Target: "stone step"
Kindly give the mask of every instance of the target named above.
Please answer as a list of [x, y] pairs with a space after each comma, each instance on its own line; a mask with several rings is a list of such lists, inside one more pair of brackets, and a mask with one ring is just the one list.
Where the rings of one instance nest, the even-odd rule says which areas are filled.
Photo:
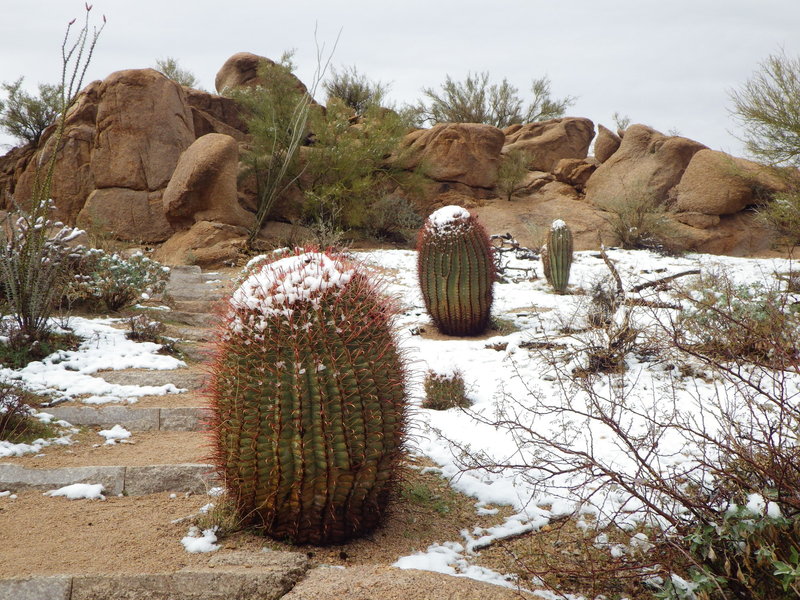
[[218, 316], [208, 313], [198, 313], [189, 311], [175, 310], [171, 310], [165, 317], [166, 321], [179, 324], [186, 325], [197, 328], [212, 328], [218, 321]]
[[57, 419], [66, 421], [73, 425], [82, 426], [112, 427], [117, 424], [131, 431], [200, 431], [205, 412], [201, 407], [169, 407], [133, 408], [126, 406], [109, 406], [97, 407], [68, 405], [51, 407], [45, 410]]
[[190, 493], [203, 493], [218, 483], [211, 464], [169, 464], [134, 466], [92, 466], [66, 467], [51, 469], [29, 468], [15, 464], [0, 463], [0, 490], [16, 492], [30, 489], [51, 490], [77, 483], [103, 484], [106, 495], [125, 494], [131, 496], [138, 496], [163, 492]]
[[193, 369], [183, 367], [183, 368], [163, 370], [143, 369], [123, 369], [108, 371], [98, 371], [93, 375], [111, 384], [124, 385], [147, 386], [160, 386], [171, 384], [178, 388], [193, 391], [203, 389], [208, 375], [202, 371], [202, 367], [197, 367]]
[[211, 313], [215, 311], [222, 296], [221, 295], [217, 298], [215, 298], [192, 300], [177, 300], [173, 303], [172, 312], [176, 311], [180, 312]]
[[123, 598], [130, 600], [277, 600], [291, 590], [310, 568], [309, 560], [304, 553], [274, 551], [251, 555], [245, 560], [236, 560], [236, 552], [210, 557], [208, 567], [188, 567], [172, 573], [158, 573], [38, 576], [0, 580], [0, 600], [103, 600], [111, 598]]

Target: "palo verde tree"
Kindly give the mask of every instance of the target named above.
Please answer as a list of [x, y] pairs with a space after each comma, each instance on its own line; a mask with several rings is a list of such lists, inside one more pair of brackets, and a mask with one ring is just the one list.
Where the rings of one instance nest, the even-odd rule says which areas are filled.
[[743, 139], [749, 152], [758, 159], [776, 167], [776, 173], [785, 177], [787, 181], [787, 191], [776, 194], [773, 199], [765, 204], [760, 211], [761, 220], [774, 229], [789, 246], [800, 245], [800, 184], [796, 169], [800, 167], [800, 83], [800, 57], [791, 57], [782, 52], [770, 56], [760, 64], [760, 68], [740, 89], [731, 91], [730, 96], [733, 103], [732, 113], [745, 130]]
[[519, 90], [504, 78], [500, 84], [491, 83], [488, 71], [474, 74], [470, 73], [464, 81], [455, 81], [448, 74], [439, 91], [432, 88], [422, 88], [424, 97], [414, 108], [419, 123], [468, 122], [489, 124], [501, 128], [511, 125], [546, 120], [563, 116], [567, 108], [576, 102], [574, 97], [552, 98], [549, 78], [545, 76], [533, 80], [531, 87], [531, 98], [528, 104], [519, 96]]

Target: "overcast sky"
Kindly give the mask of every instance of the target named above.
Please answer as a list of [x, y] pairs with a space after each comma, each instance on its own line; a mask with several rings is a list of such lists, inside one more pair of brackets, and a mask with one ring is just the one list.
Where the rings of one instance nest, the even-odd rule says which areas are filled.
[[[101, 79], [116, 70], [154, 66], [157, 58], [173, 57], [199, 78], [201, 88], [213, 91], [215, 74], [228, 57], [242, 50], [277, 59], [284, 50], [295, 48], [299, 78], [310, 84], [316, 64], [315, 32], [318, 43], [329, 51], [342, 31], [331, 62], [336, 66], [355, 66], [370, 78], [391, 84], [389, 98], [398, 104], [417, 101], [422, 87], [438, 87], [448, 75], [461, 80], [470, 72], [489, 71], [496, 82], [505, 77], [525, 95], [533, 78], [546, 75], [551, 79], [553, 96], [575, 96], [577, 100], [567, 113], [610, 126], [615, 111], [665, 132], [672, 130], [712, 147], [742, 155], [739, 126], [730, 115], [729, 90], [742, 86], [768, 55], [784, 49], [788, 55], [800, 56], [800, 0], [436, 0], [301, 0], [274, 2], [270, 0], [95, 0], [92, 15], [96, 24], [104, 13], [108, 20], [86, 80]], [[83, 3], [71, 0], [2, 0], [0, 27], [0, 81], [12, 81], [24, 74], [27, 86], [59, 80], [61, 37], [70, 18], [83, 16]], [[2, 135], [0, 145], [13, 141]]]

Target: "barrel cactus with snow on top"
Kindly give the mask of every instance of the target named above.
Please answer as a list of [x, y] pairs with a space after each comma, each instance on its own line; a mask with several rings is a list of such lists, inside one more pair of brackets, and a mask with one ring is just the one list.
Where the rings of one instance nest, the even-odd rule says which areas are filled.
[[418, 274], [421, 291], [428, 312], [437, 328], [444, 334], [456, 336], [472, 336], [482, 334], [489, 326], [493, 292], [492, 287], [495, 277], [492, 248], [489, 237], [477, 218], [464, 208], [457, 206], [447, 206], [432, 213], [420, 231], [418, 241]]
[[391, 326], [395, 310], [361, 266], [329, 253], [301, 251], [295, 255], [275, 258], [257, 267], [232, 295], [216, 352], [211, 385], [212, 414], [209, 423], [215, 454], [213, 458], [240, 517], [273, 537], [300, 543], [323, 544], [339, 543], [372, 530], [380, 522], [395, 481], [403, 448], [406, 420], [405, 365]]

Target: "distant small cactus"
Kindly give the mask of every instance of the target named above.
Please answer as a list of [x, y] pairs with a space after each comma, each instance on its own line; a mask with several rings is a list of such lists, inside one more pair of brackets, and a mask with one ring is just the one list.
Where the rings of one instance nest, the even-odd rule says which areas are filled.
[[573, 240], [571, 231], [563, 220], [558, 219], [553, 222], [545, 244], [542, 248], [541, 254], [544, 274], [546, 279], [556, 293], [564, 294], [568, 286], [573, 253]]
[[475, 216], [460, 206], [447, 206], [432, 213], [420, 231], [418, 242], [418, 273], [421, 290], [427, 310], [438, 330], [447, 335], [460, 336], [480, 335], [488, 328], [493, 297], [492, 287], [495, 275], [491, 244], [488, 235]]

